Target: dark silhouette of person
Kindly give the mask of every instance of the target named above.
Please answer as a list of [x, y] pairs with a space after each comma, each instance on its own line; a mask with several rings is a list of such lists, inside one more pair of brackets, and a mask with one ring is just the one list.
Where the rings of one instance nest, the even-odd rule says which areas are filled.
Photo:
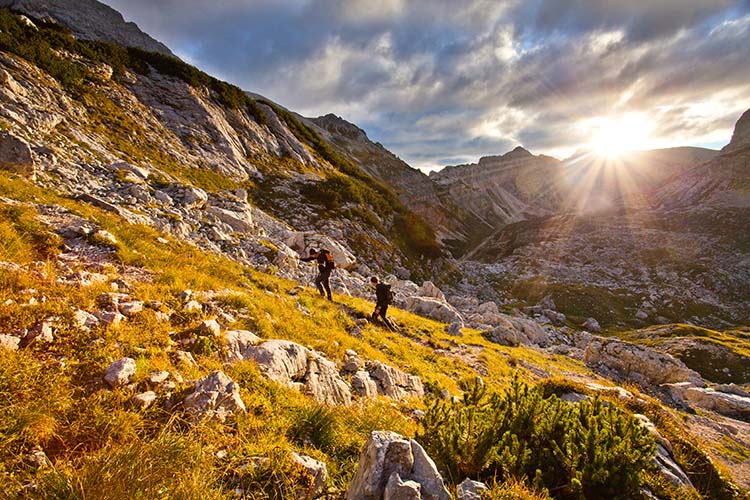
[[376, 297], [376, 305], [371, 317], [374, 322], [379, 320], [381, 322], [391, 331], [396, 331], [396, 327], [387, 317], [387, 311], [392, 299], [391, 286], [380, 282], [376, 276], [372, 276], [370, 280], [371, 284], [375, 289]]
[[318, 267], [318, 274], [315, 279], [314, 282], [321, 296], [327, 296], [329, 302], [333, 300], [329, 281], [331, 274], [335, 267], [335, 263], [331, 254], [329, 251], [324, 249], [318, 250], [310, 248], [309, 253], [309, 257], [301, 258], [299, 260], [306, 262], [313, 261], [317, 261]]

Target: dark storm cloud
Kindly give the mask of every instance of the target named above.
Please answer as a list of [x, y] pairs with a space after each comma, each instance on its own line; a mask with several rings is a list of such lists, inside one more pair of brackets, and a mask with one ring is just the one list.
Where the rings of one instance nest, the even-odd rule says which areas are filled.
[[202, 0], [104, 0], [182, 56], [202, 68], [308, 115], [334, 112], [362, 126], [371, 136], [416, 166], [438, 166], [447, 159], [457, 160], [502, 153], [520, 143], [532, 151], [564, 154], [581, 146], [590, 137], [589, 122], [599, 117], [628, 113], [644, 114], [654, 129], [648, 147], [729, 140], [731, 125], [750, 104], [750, 0], [661, 0], [657, 2], [623, 2], [619, 0], [466, 0], [380, 0], [227, 0], [209, 3]]

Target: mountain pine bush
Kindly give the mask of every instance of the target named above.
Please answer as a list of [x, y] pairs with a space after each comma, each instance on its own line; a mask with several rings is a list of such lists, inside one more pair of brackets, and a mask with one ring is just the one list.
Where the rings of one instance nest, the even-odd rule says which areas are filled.
[[430, 405], [423, 421], [423, 430], [418, 437], [441, 469], [445, 471], [454, 483], [468, 477], [484, 480], [493, 478], [499, 481], [519, 479], [539, 490], [547, 489], [554, 498], [630, 498], [636, 494], [646, 471], [651, 468], [656, 445], [648, 433], [636, 420], [613, 405], [595, 398], [574, 404], [561, 401], [555, 396], [544, 398], [542, 392], [515, 378], [509, 388], [499, 393], [492, 393], [478, 380], [465, 388], [463, 399], [451, 401], [437, 400]]

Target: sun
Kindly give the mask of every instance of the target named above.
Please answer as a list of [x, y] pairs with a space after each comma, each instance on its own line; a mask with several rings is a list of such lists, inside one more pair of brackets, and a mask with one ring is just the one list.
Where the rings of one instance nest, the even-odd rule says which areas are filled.
[[597, 156], [607, 158], [618, 158], [630, 151], [646, 149], [646, 145], [649, 141], [649, 134], [651, 130], [651, 126], [647, 119], [641, 114], [632, 113], [627, 115], [615, 117], [604, 117], [595, 119], [588, 125], [590, 140], [589, 147]]

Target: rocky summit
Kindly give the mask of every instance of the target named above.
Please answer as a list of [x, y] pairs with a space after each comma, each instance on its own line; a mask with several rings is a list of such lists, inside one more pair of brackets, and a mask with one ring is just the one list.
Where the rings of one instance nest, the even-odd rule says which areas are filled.
[[[564, 161], [519, 148], [425, 176], [369, 137], [363, 129], [332, 114], [311, 119], [190, 66], [112, 9], [93, 0], [80, 1], [0, 1], [0, 436], [0, 493], [3, 498], [157, 498], [390, 499], [569, 498], [747, 499], [750, 486], [750, 288], [748, 111], [738, 121], [730, 144], [720, 151], [686, 148], [631, 153], [634, 181], [626, 186], [593, 176], [586, 151]], [[312, 285], [319, 269], [309, 251], [323, 249], [333, 258], [330, 302]], [[388, 286], [389, 326], [373, 315], [376, 297], [370, 276]]]

